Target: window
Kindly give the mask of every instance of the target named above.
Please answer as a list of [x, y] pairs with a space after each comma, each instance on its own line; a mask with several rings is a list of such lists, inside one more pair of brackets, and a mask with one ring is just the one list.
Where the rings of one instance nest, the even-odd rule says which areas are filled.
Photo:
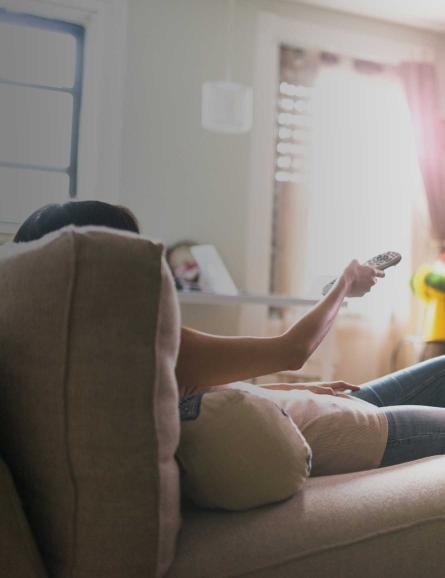
[[[395, 274], [388, 273], [387, 278], [364, 300], [351, 300], [348, 311], [386, 321], [396, 307], [402, 318], [407, 316], [409, 304], [409, 284], [412, 235], [412, 212], [415, 202], [422, 194], [422, 185], [409, 110], [400, 82], [390, 70], [376, 64], [322, 53], [306, 53], [300, 49], [281, 46], [281, 76], [277, 93], [277, 115], [274, 190], [274, 205], [271, 289], [278, 293], [319, 295], [323, 284], [337, 275], [353, 257], [364, 260], [387, 250], [398, 250], [404, 257]], [[387, 295], [399, 295], [396, 305]]]
[[81, 106], [84, 35], [84, 27], [75, 24], [23, 14], [17, 14], [0, 9], [0, 223], [18, 223], [33, 210], [49, 202], [58, 202], [77, 197], [77, 184], [80, 110]]

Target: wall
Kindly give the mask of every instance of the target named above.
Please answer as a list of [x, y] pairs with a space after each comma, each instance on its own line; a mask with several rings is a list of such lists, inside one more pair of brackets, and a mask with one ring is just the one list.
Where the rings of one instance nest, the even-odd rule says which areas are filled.
[[[169, 244], [182, 238], [216, 244], [239, 288], [244, 286], [246, 263], [250, 136], [213, 135], [200, 127], [200, 94], [202, 81], [221, 78], [224, 74], [226, 29], [225, 23], [227, 0], [130, 0], [127, 31], [128, 51], [120, 193], [120, 201], [129, 206], [138, 214], [145, 233]], [[234, 39], [234, 78], [248, 84], [253, 84], [255, 33], [256, 16], [263, 10], [308, 22], [375, 35], [384, 39], [438, 46], [442, 43], [437, 34], [276, 0], [237, 0]], [[210, 330], [232, 332], [236, 329], [237, 311], [207, 310], [199, 319], [195, 312], [187, 313], [187, 317]]]

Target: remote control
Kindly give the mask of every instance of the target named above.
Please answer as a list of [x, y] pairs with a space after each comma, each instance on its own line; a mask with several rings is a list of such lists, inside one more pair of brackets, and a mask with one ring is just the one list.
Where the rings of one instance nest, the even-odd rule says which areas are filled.
[[[380, 254], [365, 262], [364, 265], [373, 267], [377, 269], [382, 270], [395, 265], [399, 263], [402, 257], [398, 252], [389, 251], [388, 252]], [[334, 279], [323, 288], [322, 293], [324, 295], [326, 295], [335, 283], [337, 279]]]

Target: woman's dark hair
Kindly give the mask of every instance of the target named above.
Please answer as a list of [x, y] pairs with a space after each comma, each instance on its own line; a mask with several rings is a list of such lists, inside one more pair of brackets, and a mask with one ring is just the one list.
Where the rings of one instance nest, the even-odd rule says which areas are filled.
[[56, 231], [68, 225], [83, 226], [103, 226], [115, 229], [139, 233], [139, 226], [136, 218], [129, 209], [125, 207], [112, 205], [103, 201], [83, 201], [69, 202], [62, 204], [49, 204], [39, 209], [30, 215], [19, 228], [13, 240], [17, 243], [36, 240], [51, 232]]

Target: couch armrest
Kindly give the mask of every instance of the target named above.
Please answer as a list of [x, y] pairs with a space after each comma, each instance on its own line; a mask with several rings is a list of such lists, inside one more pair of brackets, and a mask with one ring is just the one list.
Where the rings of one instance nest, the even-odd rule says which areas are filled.
[[0, 566], [2, 575], [17, 578], [48, 578], [32, 535], [28, 522], [25, 516], [10, 473], [5, 463], [0, 458]]

